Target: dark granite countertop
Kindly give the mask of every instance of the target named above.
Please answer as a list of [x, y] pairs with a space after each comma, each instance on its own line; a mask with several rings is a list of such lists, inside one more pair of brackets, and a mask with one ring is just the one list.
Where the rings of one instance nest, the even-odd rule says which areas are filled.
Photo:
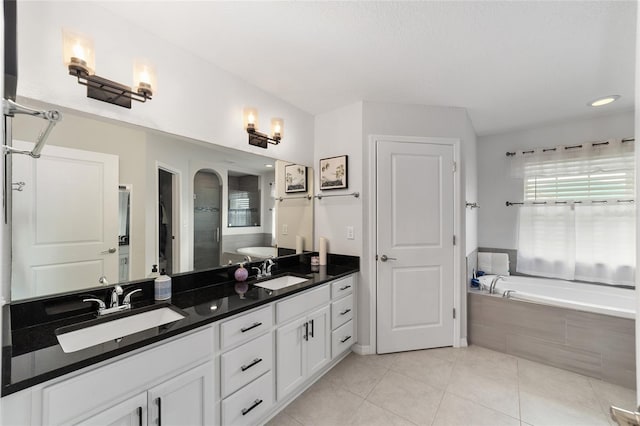
[[[309, 262], [309, 254], [283, 257], [278, 259], [278, 271], [272, 277], [289, 274], [307, 278], [305, 282], [274, 291], [255, 286], [255, 276], [242, 284], [230, 279], [236, 267], [223, 267], [201, 272], [178, 274], [172, 278], [173, 295], [169, 303], [188, 314], [184, 319], [127, 336], [118, 341], [111, 341], [71, 353], [65, 353], [57, 341], [55, 330], [62, 327], [96, 319], [95, 307], [80, 300], [90, 295], [105, 299], [111, 288], [99, 288], [47, 298], [34, 299], [7, 305], [3, 308], [2, 397], [7, 395], [99, 362], [148, 345], [314, 287], [334, 279], [358, 272], [359, 268], [359, 257], [329, 255], [329, 265], [317, 267], [318, 271], [312, 271]], [[137, 288], [143, 289], [138, 298], [133, 298], [133, 310], [148, 309], [152, 305], [168, 303], [153, 301], [153, 281], [145, 280], [123, 285], [125, 293]]]

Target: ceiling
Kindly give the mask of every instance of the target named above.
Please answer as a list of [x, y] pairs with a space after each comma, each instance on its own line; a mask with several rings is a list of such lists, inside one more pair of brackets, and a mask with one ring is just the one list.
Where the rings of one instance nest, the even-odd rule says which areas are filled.
[[[479, 135], [492, 134], [549, 122], [632, 109], [634, 101], [636, 2], [630, 1], [548, 2], [544, 1], [404, 2], [312, 2], [113, 1], [100, 4], [125, 18], [139, 17], [134, 24], [189, 51], [304, 110], [315, 115], [361, 100], [369, 101], [461, 107], [466, 108]], [[586, 107], [588, 101], [610, 93], [623, 96], [614, 104], [598, 109]]]

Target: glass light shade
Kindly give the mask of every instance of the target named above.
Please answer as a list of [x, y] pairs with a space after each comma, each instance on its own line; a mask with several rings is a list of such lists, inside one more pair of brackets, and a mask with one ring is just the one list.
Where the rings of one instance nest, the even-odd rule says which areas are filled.
[[273, 139], [277, 139], [278, 140], [282, 138], [284, 134], [284, 120], [280, 118], [273, 118], [271, 121], [271, 134]]
[[146, 94], [150, 96], [157, 92], [157, 83], [155, 69], [148, 61], [138, 59], [134, 62], [133, 73], [134, 90], [141, 94]]
[[243, 125], [245, 130], [251, 130], [258, 131], [258, 113], [257, 109], [253, 108], [244, 108], [243, 113]]
[[63, 29], [63, 59], [64, 63], [70, 70], [81, 71], [90, 74], [94, 74], [95, 70], [95, 52], [92, 39], [86, 36], [67, 30]]

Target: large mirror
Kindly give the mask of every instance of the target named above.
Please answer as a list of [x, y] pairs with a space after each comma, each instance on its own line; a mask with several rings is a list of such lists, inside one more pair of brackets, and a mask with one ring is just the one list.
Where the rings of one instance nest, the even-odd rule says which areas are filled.
[[[313, 248], [313, 171], [307, 167], [307, 192], [285, 193], [285, 167], [292, 163], [83, 114], [66, 109], [29, 101], [45, 108], [55, 108], [63, 111], [63, 119], [52, 132], [39, 160], [21, 155], [13, 155], [12, 182], [16, 183], [12, 192], [12, 301], [141, 279], [150, 276], [154, 267], [169, 274], [206, 269], [238, 262], [249, 256], [254, 260]], [[16, 116], [13, 120], [13, 145], [29, 148], [28, 142], [37, 139], [39, 130], [28, 117]]]

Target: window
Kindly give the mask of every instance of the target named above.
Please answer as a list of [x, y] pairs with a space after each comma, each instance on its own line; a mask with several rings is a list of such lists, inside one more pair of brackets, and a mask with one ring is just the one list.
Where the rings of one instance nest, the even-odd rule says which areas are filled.
[[633, 202], [635, 194], [635, 178], [633, 144], [610, 141], [607, 147], [596, 144], [579, 148], [572, 152], [565, 152], [573, 148], [564, 147], [521, 155], [515, 162], [524, 183], [523, 191], [525, 204], [519, 210], [518, 257], [518, 273], [611, 284], [634, 285], [635, 263], [635, 206]]
[[228, 178], [228, 227], [251, 227], [260, 226], [260, 208], [261, 202], [259, 184], [259, 176], [229, 171]]

